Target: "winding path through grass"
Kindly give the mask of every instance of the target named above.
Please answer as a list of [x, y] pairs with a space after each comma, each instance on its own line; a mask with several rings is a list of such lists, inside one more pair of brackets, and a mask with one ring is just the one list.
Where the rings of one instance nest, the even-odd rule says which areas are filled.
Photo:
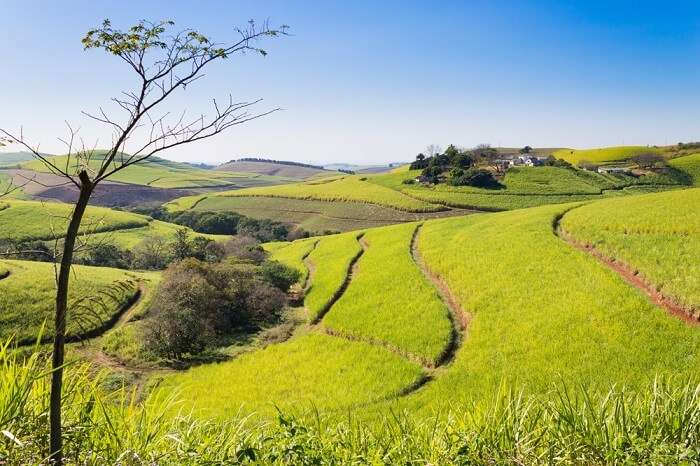
[[643, 278], [635, 268], [621, 261], [606, 255], [591, 244], [577, 240], [573, 235], [561, 226], [561, 221], [565, 215], [578, 207], [575, 207], [556, 217], [553, 223], [553, 231], [555, 235], [571, 246], [594, 257], [603, 265], [614, 272], [629, 285], [642, 292], [648, 297], [651, 302], [673, 316], [695, 326], [700, 326], [700, 319], [694, 315], [692, 310], [681, 305], [672, 297], [663, 293], [657, 285]]

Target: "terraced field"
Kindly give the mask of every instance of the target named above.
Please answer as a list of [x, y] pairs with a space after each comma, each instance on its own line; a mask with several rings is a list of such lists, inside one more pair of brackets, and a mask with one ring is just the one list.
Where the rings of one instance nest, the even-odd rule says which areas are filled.
[[589, 246], [604, 256], [626, 266], [630, 272], [651, 284], [654, 290], [670, 298], [691, 315], [700, 314], [700, 189], [687, 190], [607, 200], [578, 208], [565, 215], [560, 224], [562, 229], [576, 241]]
[[[636, 254], [643, 274], [646, 266], [666, 287], [665, 274], [676, 268], [680, 277], [695, 276], [700, 258], [697, 243], [698, 190], [684, 190], [586, 203], [546, 206], [515, 211], [425, 221], [420, 228], [414, 223], [320, 238], [309, 253], [309, 240], [269, 247], [277, 257], [284, 250], [298, 267], [311, 267], [310, 286], [305, 300], [312, 324], [291, 341], [212, 368], [202, 367], [169, 380], [167, 386], [182, 387], [188, 404], [213, 414], [216, 399], [225, 399], [226, 412], [233, 412], [243, 401], [246, 411], [267, 412], [268, 391], [307, 400], [332, 411], [373, 404], [369, 412], [396, 407], [426, 414], [458, 404], [487, 403], [503, 386], [545, 397], [558, 381], [587, 385], [595, 392], [619, 383], [633, 388], [646, 386], [658, 376], [693, 377], [700, 368], [700, 333], [697, 328], [657, 307], [644, 292], [628, 284], [617, 272], [559, 237], [554, 230], [559, 221], [574, 234], [602, 238], [614, 254]], [[359, 344], [379, 350], [410, 366], [412, 376], [400, 379], [380, 362], [378, 372], [356, 361], [347, 369], [352, 375], [358, 363], [368, 374], [362, 384], [379, 384], [384, 375], [389, 383], [376, 393], [353, 394], [353, 400], [338, 397], [335, 386], [327, 390], [306, 389], [307, 385], [321, 383], [318, 374], [307, 373], [307, 367], [319, 368], [327, 354], [307, 341], [308, 337], [323, 338], [324, 345], [341, 340], [349, 349]], [[620, 249], [616, 237], [636, 231], [643, 237]], [[696, 300], [695, 281], [691, 278], [678, 295]], [[664, 235], [657, 252], [645, 241]], [[257, 394], [250, 388], [243, 394], [230, 380], [246, 387], [259, 386]], [[293, 353], [287, 360], [286, 345], [291, 345]], [[216, 397], [206, 394], [216, 384]], [[683, 240], [691, 246], [678, 246]]]
[[183, 391], [188, 401], [188, 407], [192, 407], [202, 416], [228, 418], [242, 412], [247, 413], [255, 412], [270, 415], [276, 413], [275, 406], [290, 412], [309, 413], [316, 409], [341, 411], [397, 396], [420, 382], [422, 378], [422, 368], [381, 347], [361, 342], [353, 342], [320, 334], [310, 334], [282, 344], [270, 346], [263, 350], [245, 355], [231, 362], [199, 367], [166, 379], [164, 386]]
[[[0, 337], [4, 338], [13, 337], [21, 344], [33, 343], [40, 332], [41, 327], [45, 324], [44, 337], [48, 339], [53, 333], [53, 322], [52, 317], [54, 308], [55, 282], [53, 265], [48, 263], [7, 260], [2, 260], [0, 264], [0, 276], [5, 276], [0, 281]], [[69, 322], [67, 332], [68, 340], [92, 335], [109, 327], [122, 312], [139, 297], [140, 281], [145, 279], [145, 275], [116, 269], [81, 266], [74, 266], [69, 298]]]
[[[164, 188], [189, 188], [236, 187], [264, 186], [293, 181], [295, 179], [263, 175], [210, 170], [195, 167], [191, 165], [154, 157], [117, 173], [110, 177], [111, 181]], [[49, 172], [41, 161], [33, 160], [22, 164], [22, 168], [42, 172]], [[97, 152], [88, 166], [93, 170], [98, 170], [105, 153]], [[56, 166], [66, 166], [66, 156], [57, 156], [50, 159]]]
[[347, 290], [323, 319], [322, 325], [326, 331], [360, 339], [368, 339], [382, 342], [415, 359], [422, 361], [426, 365], [437, 365], [447, 351], [450, 344], [452, 328], [448, 309], [441, 301], [436, 289], [425, 280], [411, 255], [411, 243], [417, 227], [416, 223], [368, 231], [361, 239], [366, 251], [357, 263], [358, 269]]
[[[325, 201], [352, 202], [381, 205], [408, 212], [437, 212], [445, 208], [414, 199], [392, 189], [387, 189], [383, 186], [368, 182], [369, 176], [351, 176], [329, 178], [288, 185], [284, 185], [223, 192], [216, 195], [223, 197], [270, 197], [300, 199], [309, 199]], [[191, 207], [192, 203], [185, 201], [182, 205]]]

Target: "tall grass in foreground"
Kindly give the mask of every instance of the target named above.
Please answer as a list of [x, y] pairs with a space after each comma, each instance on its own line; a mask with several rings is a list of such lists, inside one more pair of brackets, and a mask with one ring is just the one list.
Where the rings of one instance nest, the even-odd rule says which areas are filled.
[[[65, 447], [67, 464], [169, 465], [174, 464], [595, 464], [694, 464], [700, 461], [700, 384], [660, 381], [636, 393], [613, 387], [606, 395], [593, 395], [582, 388], [568, 389], [562, 386], [554, 390], [549, 398], [526, 398], [513, 391], [500, 389], [491, 401], [479, 407], [456, 407], [452, 412], [430, 419], [404, 413], [389, 413], [380, 420], [370, 423], [349, 416], [340, 419], [319, 414], [313, 419], [294, 418], [280, 413], [274, 421], [258, 422], [243, 418], [219, 422], [201, 421], [189, 415], [169, 416], [177, 402], [175, 396], [154, 392], [146, 402], [139, 404], [124, 390], [105, 394], [100, 387], [100, 377], [91, 376], [88, 366], [72, 366], [67, 369], [67, 383], [65, 391]], [[45, 464], [47, 437], [46, 423], [48, 392], [47, 362], [38, 352], [19, 360], [6, 342], [0, 350], [0, 459], [8, 464]]]

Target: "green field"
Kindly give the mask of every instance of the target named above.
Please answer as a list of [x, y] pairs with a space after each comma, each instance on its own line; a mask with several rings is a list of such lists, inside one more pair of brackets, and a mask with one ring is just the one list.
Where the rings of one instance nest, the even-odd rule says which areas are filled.
[[305, 296], [304, 303], [309, 313], [308, 320], [313, 321], [321, 317], [324, 312], [328, 310], [334, 298], [338, 295], [345, 280], [352, 262], [356, 259], [362, 250], [358, 240], [358, 233], [353, 232], [330, 236], [320, 239], [313, 251], [308, 255], [308, 261], [313, 271], [313, 276], [310, 281], [310, 285]]
[[[109, 180], [113, 181], [164, 188], [205, 188], [229, 186], [238, 187], [263, 186], [293, 181], [295, 179], [244, 173], [232, 173], [223, 171], [207, 170], [187, 164], [154, 157], [127, 168], [111, 176]], [[49, 171], [41, 161], [33, 160], [22, 164], [22, 168], [43, 172]], [[98, 170], [105, 153], [98, 151], [88, 165], [93, 170]], [[49, 159], [58, 167], [66, 167], [67, 156], [56, 156]], [[69, 172], [74, 171], [77, 167], [69, 165]], [[71, 159], [71, 164], [76, 163]]]
[[[255, 188], [218, 193], [217, 196], [230, 197], [244, 196], [249, 197], [277, 197], [299, 199], [310, 199], [326, 201], [354, 202], [381, 205], [408, 212], [433, 212], [445, 209], [444, 208], [414, 199], [392, 189], [368, 182], [369, 177], [356, 175], [343, 177], [327, 178], [316, 181], [275, 186]], [[191, 207], [192, 204], [181, 200], [178, 204]]]
[[[10, 200], [2, 200], [0, 203], [9, 207], [0, 210], [0, 240], [22, 241], [37, 240], [48, 240], [64, 236], [72, 209], [72, 205], [66, 204], [32, 201]], [[106, 208], [90, 206], [86, 212], [81, 233], [95, 233], [116, 230], [145, 227], [149, 224], [147, 217], [141, 215], [117, 211]]]
[[[169, 240], [175, 237], [176, 230], [184, 228], [189, 231], [191, 236], [200, 236], [219, 241], [229, 239], [224, 235], [212, 235], [197, 233], [186, 227], [152, 219], [144, 215], [114, 210], [102, 207], [89, 206], [82, 224], [81, 234], [88, 235], [83, 238], [93, 244], [97, 242], [114, 244], [126, 249], [131, 248], [147, 237], [159, 237]], [[45, 241], [62, 238], [65, 234], [69, 216], [72, 211], [72, 206], [68, 204], [34, 201], [12, 200], [0, 200], [0, 241], [23, 242], [37, 240]]]
[[429, 365], [436, 364], [445, 353], [450, 341], [452, 329], [448, 311], [432, 285], [426, 281], [410, 254], [411, 240], [418, 225], [408, 224], [367, 231], [362, 240], [366, 245], [366, 251], [358, 262], [358, 269], [347, 290], [323, 319], [322, 325], [336, 333], [345, 334], [355, 338], [380, 341], [416, 357]]
[[[35, 340], [39, 334], [41, 327], [45, 324], [44, 337], [53, 335], [53, 318], [55, 287], [54, 264], [23, 261], [5, 260], [0, 262], [0, 268], [10, 272], [9, 276], [0, 281], [0, 338], [14, 337], [18, 342], [29, 343]], [[69, 297], [69, 318], [67, 332], [69, 338], [88, 335], [106, 326], [115, 319], [122, 310], [137, 297], [139, 282], [144, 276], [140, 274], [116, 269], [81, 266], [74, 266]]]
[[674, 168], [689, 175], [693, 185], [700, 186], [700, 153], [698, 154], [689, 155], [669, 160], [669, 165]]
[[582, 161], [586, 161], [594, 163], [603, 163], [624, 161], [643, 153], [651, 153], [662, 154], [663, 150], [657, 147], [639, 146], [619, 146], [617, 147], [609, 147], [590, 149], [560, 149], [553, 152], [553, 156], [566, 160], [575, 165]]
[[592, 245], [608, 257], [621, 261], [640, 273], [648, 281], [654, 284], [656, 288], [691, 311], [700, 311], [700, 188], [607, 200], [587, 205], [573, 210], [565, 215], [561, 222], [562, 228], [580, 242]]
[[[569, 384], [584, 384], [595, 392], [608, 389], [613, 384], [623, 384], [633, 389], [646, 386], [658, 376], [691, 377], [700, 369], [700, 332], [652, 304], [643, 293], [633, 288], [595, 258], [563, 241], [552, 230], [556, 220], [564, 213], [564, 223], [577, 220], [608, 238], [607, 225], [624, 225], [630, 231], [637, 222], [663, 224], [662, 231], [698, 244], [690, 232], [695, 230], [697, 203], [695, 189], [593, 202], [550, 206], [507, 212], [425, 221], [418, 233], [418, 250], [427, 268], [448, 286], [456, 301], [471, 317], [453, 361], [440, 369], [420, 389], [388, 400], [385, 393], [396, 392], [394, 384], [378, 398], [387, 399], [365, 413], [396, 407], [426, 414], [464, 403], [484, 404], [502, 385], [545, 397], [559, 379]], [[426, 280], [409, 253], [414, 224], [368, 229], [362, 238], [367, 244], [347, 287], [322, 320], [320, 329], [332, 329], [335, 340], [368, 341], [375, 347], [385, 347], [407, 357], [418, 355], [424, 363], [435, 360], [448, 342], [450, 329], [449, 313], [433, 285]], [[188, 405], [200, 405], [213, 414], [216, 401], [226, 396], [227, 413], [233, 399], [247, 404], [249, 410], [266, 410], [270, 389], [278, 394], [319, 382], [319, 375], [295, 370], [293, 378], [284, 379], [290, 367], [299, 365], [297, 349], [287, 360], [285, 345], [306, 345], [300, 336], [274, 348], [275, 367], [267, 363], [269, 349], [214, 368], [203, 367], [188, 373], [186, 386], [176, 377], [170, 383], [181, 388]], [[322, 302], [326, 302], [342, 283], [342, 272], [356, 248], [351, 234], [322, 238], [308, 257], [313, 265], [311, 291], [319, 276]], [[663, 267], [680, 269], [680, 276], [697, 275], [697, 247], [691, 246], [675, 251], [677, 260]], [[352, 405], [349, 401], [331, 403], [326, 395], [316, 395], [316, 402], [331, 410]], [[291, 246], [273, 245], [275, 255], [294, 246], [299, 268], [303, 249], [298, 241]], [[635, 250], [652, 264], [659, 256], [641, 243]], [[241, 386], [260, 384], [256, 396], [226, 382], [236, 379]], [[664, 247], [669, 255], [679, 244], [669, 239]], [[683, 294], [692, 297], [694, 282], [691, 277]], [[659, 211], [664, 210], [663, 222], [658, 223]], [[216, 386], [216, 397], [206, 394]], [[634, 212], [648, 208], [643, 217]], [[630, 216], [619, 214], [629, 208]], [[313, 302], [309, 293], [305, 304]], [[366, 383], [376, 383], [372, 375]], [[324, 266], [323, 257], [332, 263]]]
[[187, 399], [186, 409], [194, 408], [200, 415], [218, 418], [229, 418], [241, 413], [260, 413], [270, 415], [276, 412], [275, 407], [289, 411], [312, 412], [316, 409], [340, 411], [393, 397], [415, 384], [423, 377], [421, 368], [380, 347], [318, 334], [312, 334], [242, 356], [235, 360], [219, 364], [198, 367], [166, 379], [164, 383], [168, 390], [179, 390]]

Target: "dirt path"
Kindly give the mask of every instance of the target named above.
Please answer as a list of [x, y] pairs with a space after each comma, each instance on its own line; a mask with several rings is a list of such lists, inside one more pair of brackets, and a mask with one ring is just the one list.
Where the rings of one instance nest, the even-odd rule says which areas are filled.
[[654, 304], [673, 316], [693, 326], [700, 326], [700, 320], [694, 316], [692, 311], [681, 306], [671, 297], [663, 293], [652, 283], [647, 281], [631, 266], [608, 256], [596, 249], [593, 245], [582, 243], [577, 240], [569, 233], [562, 228], [560, 224], [561, 220], [568, 211], [556, 218], [553, 224], [553, 228], [554, 234], [569, 245], [594, 257], [603, 265], [614, 272], [627, 283], [633, 287], [643, 292], [649, 299]]
[[412, 237], [410, 249], [411, 255], [416, 265], [427, 280], [434, 285], [441, 299], [446, 306], [449, 312], [449, 317], [452, 327], [450, 340], [442, 355], [438, 360], [436, 366], [442, 366], [448, 364], [453, 361], [457, 351], [466, 335], [466, 331], [468, 327], [470, 316], [461, 306], [456, 298], [442, 278], [431, 271], [421, 256], [417, 246], [419, 233], [424, 224], [420, 224], [416, 228]]

